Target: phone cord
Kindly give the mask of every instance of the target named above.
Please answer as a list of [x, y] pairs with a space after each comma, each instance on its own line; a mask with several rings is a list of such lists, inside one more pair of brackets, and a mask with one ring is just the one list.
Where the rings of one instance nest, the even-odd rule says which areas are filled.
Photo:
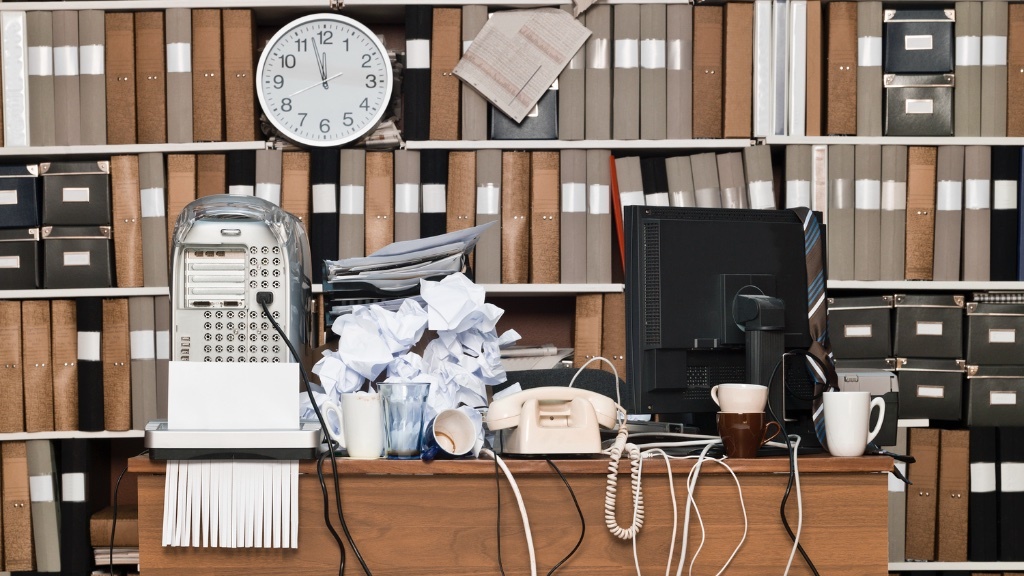
[[[642, 526], [644, 518], [644, 507], [640, 481], [640, 450], [636, 445], [626, 442], [628, 431], [623, 423], [620, 428], [614, 444], [610, 450], [610, 457], [605, 504], [605, 518], [606, 526], [613, 535], [621, 539], [628, 540], [634, 538]], [[619, 525], [616, 518], [616, 501], [618, 478], [618, 465], [623, 451], [626, 451], [630, 460], [632, 493], [634, 494], [634, 521], [628, 528], [624, 528]]]

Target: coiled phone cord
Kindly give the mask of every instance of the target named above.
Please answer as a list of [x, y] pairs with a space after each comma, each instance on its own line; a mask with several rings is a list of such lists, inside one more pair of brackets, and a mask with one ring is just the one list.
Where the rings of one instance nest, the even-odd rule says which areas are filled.
[[[640, 449], [635, 445], [627, 442], [628, 433], [625, 423], [621, 423], [615, 441], [610, 450], [610, 458], [607, 479], [607, 487], [605, 501], [605, 518], [606, 526], [613, 535], [621, 539], [628, 540], [634, 538], [641, 528], [644, 520], [644, 508], [642, 491], [640, 481]], [[618, 466], [621, 456], [625, 450], [629, 458], [631, 471], [630, 481], [634, 502], [634, 509], [633, 522], [628, 528], [624, 528], [619, 525], [616, 516], [616, 508], [618, 477]]]

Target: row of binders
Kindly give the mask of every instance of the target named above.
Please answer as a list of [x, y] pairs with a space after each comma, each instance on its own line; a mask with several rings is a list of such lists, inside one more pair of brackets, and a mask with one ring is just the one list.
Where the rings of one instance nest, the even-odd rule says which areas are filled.
[[105, 12], [101, 10], [5, 11], [0, 15], [2, 27], [3, 131], [1, 144], [8, 147], [207, 142], [211, 141], [252, 141], [258, 139], [254, 69], [256, 30], [252, 9], [171, 9], [155, 11]]

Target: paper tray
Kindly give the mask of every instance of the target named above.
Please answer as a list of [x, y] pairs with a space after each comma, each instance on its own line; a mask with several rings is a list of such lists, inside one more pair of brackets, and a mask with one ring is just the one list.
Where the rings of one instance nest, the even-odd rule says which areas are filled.
[[146, 425], [145, 444], [151, 459], [161, 460], [217, 459], [276, 460], [296, 460], [316, 458], [322, 439], [322, 433], [318, 421], [302, 421], [298, 430], [168, 430], [166, 420], [153, 420]]

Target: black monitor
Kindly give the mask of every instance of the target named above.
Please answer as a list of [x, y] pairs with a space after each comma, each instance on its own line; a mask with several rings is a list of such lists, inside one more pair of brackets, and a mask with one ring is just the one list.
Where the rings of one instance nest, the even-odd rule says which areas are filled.
[[[727, 382], [753, 382], [767, 385], [768, 375], [786, 349], [807, 349], [812, 342], [808, 327], [807, 278], [803, 224], [794, 211], [786, 210], [723, 209], [628, 206], [624, 214], [627, 347], [627, 371], [637, 412], [657, 414], [713, 414], [719, 410], [710, 397], [711, 386]], [[763, 305], [762, 315], [741, 329], [734, 317], [748, 317]], [[778, 410], [782, 386], [772, 390], [772, 406]], [[790, 369], [798, 379], [808, 382], [806, 371]]]

